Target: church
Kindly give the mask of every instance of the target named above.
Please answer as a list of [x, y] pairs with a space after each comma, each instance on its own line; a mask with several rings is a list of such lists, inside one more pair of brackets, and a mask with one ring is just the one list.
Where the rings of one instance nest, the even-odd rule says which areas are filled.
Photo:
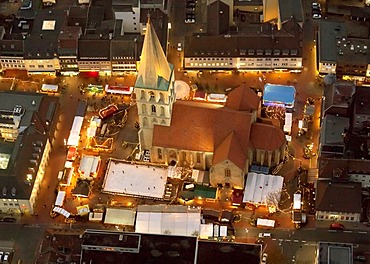
[[286, 142], [284, 133], [280, 127], [272, 124], [271, 120], [261, 118], [261, 99], [253, 90], [243, 84], [229, 93], [225, 105], [183, 100], [176, 100], [174, 85], [175, 79], [174, 67], [167, 60], [154, 29], [149, 19], [143, 46], [138, 73], [134, 88], [140, 124], [139, 137], [141, 150], [150, 150], [152, 163], [170, 164], [210, 171], [210, 182], [212, 186], [221, 185], [236, 188], [244, 188], [246, 175], [251, 165], [265, 166], [271, 168], [283, 161], [284, 157]]

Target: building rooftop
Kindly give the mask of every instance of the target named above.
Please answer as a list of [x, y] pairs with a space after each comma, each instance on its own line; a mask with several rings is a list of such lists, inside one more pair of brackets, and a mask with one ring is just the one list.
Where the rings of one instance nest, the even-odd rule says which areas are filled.
[[360, 114], [365, 115], [370, 115], [370, 95], [368, 87], [358, 86], [356, 86], [356, 89], [354, 97], [354, 115]]
[[98, 263], [112, 264], [121, 263], [139, 264], [146, 263], [175, 263], [190, 264], [197, 263], [201, 264], [216, 263], [238, 263], [242, 259], [243, 263], [252, 264], [259, 264], [262, 247], [261, 245], [237, 243], [202, 241], [193, 236], [155, 235], [156, 234], [135, 233], [101, 230], [91, 230], [87, 229], [83, 235], [82, 242], [81, 263], [91, 264]]
[[302, 50], [299, 43], [300, 42], [298, 34], [293, 35], [285, 34], [285, 35], [276, 33], [273, 38], [270, 34], [265, 34], [259, 31], [255, 33], [248, 33], [248, 35], [231, 35], [211, 36], [203, 35], [185, 36], [185, 57], [260, 57], [273, 56], [274, 53], [280, 57], [297, 57], [302, 56]]
[[[35, 178], [34, 172], [38, 171], [42, 154], [46, 145], [48, 136], [47, 130], [50, 126], [46, 125], [47, 120], [50, 124], [55, 122], [55, 117], [58, 101], [58, 97], [50, 97], [44, 94], [12, 92], [0, 92], [0, 105], [1, 110], [11, 110], [17, 105], [21, 106], [24, 111], [20, 124], [21, 130], [19, 135], [15, 142], [0, 142], [0, 189], [3, 193], [3, 198], [16, 199], [29, 199], [31, 193]], [[33, 178], [29, 183], [26, 179], [28, 174], [32, 174]]]
[[109, 61], [110, 59], [110, 41], [105, 39], [79, 39], [78, 46], [78, 53], [79, 59], [84, 60], [102, 60]]
[[341, 264], [352, 264], [353, 262], [353, 246], [352, 244], [348, 244], [332, 242], [319, 242], [318, 245], [318, 264], [328, 264], [332, 263]]
[[284, 22], [289, 20], [293, 17], [298, 22], [303, 22], [304, 20], [303, 10], [302, 1], [298, 0], [279, 0], [280, 21]]
[[361, 190], [361, 183], [345, 182], [329, 181], [325, 181], [321, 180], [317, 182], [316, 197], [316, 210], [319, 211], [335, 212], [350, 213], [361, 213], [362, 209], [361, 205], [362, 203]]
[[338, 114], [341, 116], [348, 116], [349, 114], [348, 110], [350, 106], [353, 96], [355, 92], [355, 84], [352, 82], [343, 81], [339, 81], [327, 86], [324, 90], [324, 95], [325, 99], [324, 104], [324, 108], [325, 114]]
[[[319, 177], [323, 178], [340, 177], [346, 177], [347, 175], [352, 173], [357, 174], [370, 174], [370, 160], [354, 159], [340, 159], [328, 158], [324, 158], [320, 160], [319, 168], [320, 172]], [[335, 173], [336, 169], [339, 169], [343, 172], [339, 175]]]
[[329, 145], [344, 146], [344, 135], [349, 128], [350, 124], [350, 119], [346, 117], [344, 117], [333, 115], [326, 115], [323, 120], [322, 123], [321, 131], [320, 144], [323, 145]]
[[351, 22], [343, 22], [327, 20], [320, 20], [319, 41], [319, 55], [320, 61], [331, 62], [355, 62], [358, 64], [368, 64], [369, 60], [369, 54], [368, 50], [370, 47], [370, 41], [368, 38], [367, 26], [362, 24]]

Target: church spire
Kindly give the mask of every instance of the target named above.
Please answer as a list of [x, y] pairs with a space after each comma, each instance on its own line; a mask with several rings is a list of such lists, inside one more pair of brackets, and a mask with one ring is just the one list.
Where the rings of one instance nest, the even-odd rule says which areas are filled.
[[141, 80], [144, 87], [151, 88], [156, 88], [158, 84], [158, 78], [161, 77], [167, 81], [169, 81], [171, 76], [171, 70], [168, 62], [156, 33], [148, 15], [147, 29], [144, 40], [143, 47], [141, 55], [137, 78]]

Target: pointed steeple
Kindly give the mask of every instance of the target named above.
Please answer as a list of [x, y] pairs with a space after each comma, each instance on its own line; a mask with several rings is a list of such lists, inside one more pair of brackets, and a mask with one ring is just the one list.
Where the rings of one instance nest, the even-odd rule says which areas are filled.
[[138, 71], [137, 81], [140, 80], [141, 84], [145, 87], [154, 89], [158, 87], [158, 79], [161, 77], [168, 82], [171, 76], [171, 70], [168, 62], [154, 28], [150, 20], [150, 17], [148, 17], [147, 28], [144, 40], [143, 47], [141, 55], [140, 64]]

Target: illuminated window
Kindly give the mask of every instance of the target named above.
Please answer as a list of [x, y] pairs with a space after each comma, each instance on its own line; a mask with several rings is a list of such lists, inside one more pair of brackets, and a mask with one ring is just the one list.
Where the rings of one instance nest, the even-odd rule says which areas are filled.
[[162, 159], [162, 149], [158, 149], [157, 152], [158, 150], [158, 159]]
[[228, 168], [226, 168], [225, 171], [225, 177], [229, 178], [230, 176], [231, 178], [231, 170]]

